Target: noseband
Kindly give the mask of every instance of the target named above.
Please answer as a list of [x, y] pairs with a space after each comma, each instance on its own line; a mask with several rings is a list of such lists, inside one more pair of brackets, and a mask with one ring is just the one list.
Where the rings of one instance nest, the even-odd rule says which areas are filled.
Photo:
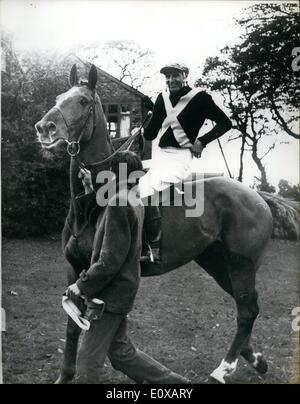
[[[145, 124], [146, 121], [149, 117], [149, 115], [145, 118], [139, 129], [135, 134], [131, 136], [115, 151], [108, 157], [103, 160], [102, 161], [88, 164], [87, 165], [82, 162], [79, 156], [81, 148], [81, 141], [88, 123], [92, 114], [93, 122], [93, 128], [91, 136], [92, 136], [94, 132], [97, 125], [96, 120], [96, 110], [95, 91], [93, 91], [93, 95], [92, 104], [90, 105], [88, 113], [83, 125], [80, 130], [78, 136], [71, 138], [71, 131], [72, 127], [77, 126], [78, 120], [70, 124], [69, 125], [60, 107], [55, 105], [53, 108], [59, 111], [66, 126], [68, 134], [68, 139], [61, 138], [67, 145], [67, 152], [70, 156], [77, 164], [79, 168], [87, 172], [87, 170], [101, 166], [111, 161], [114, 156], [118, 152], [122, 150], [129, 150], [132, 144], [137, 136], [141, 135], [141, 130]], [[71, 198], [73, 206], [75, 219], [74, 226], [74, 230], [68, 220], [67, 221], [69, 228], [75, 239], [78, 239], [79, 234], [78, 217], [78, 209], [76, 201], [76, 197], [74, 191], [74, 186], [71, 180]]]
[[58, 110], [66, 126], [68, 134], [68, 139], [63, 138], [59, 138], [67, 143], [67, 153], [72, 157], [76, 157], [79, 155], [81, 148], [80, 144], [89, 120], [92, 115], [93, 119], [93, 125], [92, 136], [94, 132], [96, 127], [96, 118], [95, 107], [96, 103], [95, 98], [95, 92], [93, 92], [93, 94], [92, 105], [90, 105], [88, 113], [83, 125], [79, 132], [79, 137], [78, 135], [77, 139], [72, 139], [71, 134], [71, 129], [74, 124], [68, 124], [68, 123], [60, 107], [58, 106], [54, 106], [54, 109]]
[[60, 107], [55, 105], [53, 108], [58, 110], [63, 119], [66, 126], [69, 137], [68, 139], [60, 138], [62, 140], [67, 144], [67, 152], [77, 163], [80, 168], [84, 170], [95, 168], [105, 164], [112, 160], [112, 159], [117, 152], [125, 150], [129, 150], [134, 141], [137, 136], [141, 135], [141, 130], [145, 124], [146, 120], [148, 120], [150, 116], [146, 116], [138, 131], [128, 139], [116, 150], [110, 156], [103, 160], [95, 163], [91, 163], [87, 165], [80, 160], [79, 155], [81, 148], [80, 143], [84, 134], [86, 128], [91, 115], [92, 115], [93, 119], [93, 130], [91, 136], [94, 132], [96, 127], [96, 113], [95, 108], [96, 104], [95, 97], [95, 91], [93, 91], [93, 95], [92, 104], [89, 109], [86, 120], [80, 130], [79, 135], [77, 139], [71, 139], [71, 130], [72, 126], [75, 126], [74, 123], [69, 124], [64, 116], [62, 111]]

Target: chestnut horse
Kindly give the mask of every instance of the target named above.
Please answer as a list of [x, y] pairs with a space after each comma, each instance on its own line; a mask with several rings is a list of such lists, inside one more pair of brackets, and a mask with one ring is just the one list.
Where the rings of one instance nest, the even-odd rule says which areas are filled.
[[[194, 217], [186, 217], [186, 206], [161, 206], [162, 226], [162, 264], [158, 265], [141, 263], [142, 276], [159, 275], [179, 267], [193, 260], [206, 270], [224, 290], [234, 298], [237, 308], [237, 331], [229, 350], [219, 366], [212, 372], [211, 377], [221, 383], [236, 370], [239, 355], [243, 356], [259, 373], [267, 372], [267, 363], [262, 354], [254, 351], [250, 343], [252, 328], [259, 311], [257, 300], [258, 295], [255, 287], [256, 273], [261, 263], [263, 252], [270, 238], [272, 229], [272, 215], [265, 201], [256, 192], [236, 181], [221, 176], [202, 180], [204, 203], [204, 210], [201, 215]], [[55, 149], [59, 143], [65, 142], [71, 158], [70, 180], [71, 188], [71, 201], [70, 208], [63, 231], [63, 250], [71, 266], [68, 275], [68, 284], [74, 283], [83, 269], [89, 269], [97, 217], [102, 212], [98, 206], [95, 217], [88, 221], [82, 211], [77, 196], [83, 189], [78, 177], [79, 166], [85, 166], [97, 173], [105, 168], [109, 168], [110, 158], [114, 152], [107, 130], [107, 125], [99, 97], [95, 90], [97, 79], [97, 69], [92, 64], [87, 82], [78, 82], [76, 66], [72, 67], [70, 78], [71, 89], [57, 97], [56, 104], [35, 126], [40, 143], [44, 149]], [[77, 348], [80, 330], [70, 318], [67, 325], [66, 344], [61, 372], [57, 383], [69, 383], [75, 374]]]

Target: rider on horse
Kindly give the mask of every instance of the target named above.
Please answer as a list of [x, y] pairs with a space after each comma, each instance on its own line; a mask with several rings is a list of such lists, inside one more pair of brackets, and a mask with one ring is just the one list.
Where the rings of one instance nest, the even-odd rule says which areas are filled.
[[[148, 140], [158, 139], [158, 149], [152, 157], [151, 166], [148, 172], [140, 180], [139, 186], [141, 198], [148, 197], [167, 188], [170, 184], [179, 182], [187, 178], [191, 173], [191, 165], [193, 156], [199, 158], [207, 144], [218, 138], [232, 128], [232, 123], [225, 114], [214, 102], [211, 96], [197, 88], [191, 88], [187, 83], [188, 69], [183, 63], [172, 63], [161, 68], [160, 73], [165, 75], [167, 87], [166, 91], [159, 94], [155, 103], [152, 118], [144, 132], [144, 137]], [[160, 250], [161, 230], [159, 209], [156, 205], [149, 206], [146, 210], [145, 222], [147, 231], [147, 244], [150, 248], [142, 253], [142, 261], [160, 261]], [[199, 132], [206, 119], [210, 119], [216, 123], [213, 129], [202, 136], [198, 137]]]
[[[139, 180], [140, 195], [143, 200], [149, 197], [145, 211], [145, 225], [144, 246], [141, 261], [160, 263], [161, 225], [161, 218], [159, 208], [153, 201], [153, 194], [158, 193], [173, 184], [185, 180], [191, 173], [191, 165], [193, 156], [199, 158], [207, 144], [218, 138], [232, 128], [230, 119], [225, 114], [214, 102], [211, 96], [197, 88], [192, 88], [186, 83], [189, 70], [183, 63], [172, 63], [163, 67], [160, 72], [165, 75], [167, 87], [166, 91], [159, 94], [155, 103], [152, 117], [143, 134], [147, 140], [158, 139], [158, 147], [152, 157], [150, 170]], [[215, 122], [214, 128], [202, 136], [198, 137], [199, 132], [207, 118]], [[87, 185], [85, 189], [92, 188], [91, 180], [87, 178], [87, 172], [80, 171], [80, 175]]]
[[[183, 205], [165, 206], [161, 209], [163, 234], [165, 238], [163, 246], [163, 259], [160, 265], [144, 263], [140, 266], [142, 276], [156, 276], [173, 270], [193, 260], [207, 272], [235, 300], [237, 307], [237, 330], [230, 348], [219, 366], [210, 375], [222, 384], [235, 372], [240, 355], [261, 374], [266, 373], [268, 366], [262, 354], [254, 350], [251, 341], [252, 329], [259, 312], [256, 287], [256, 273], [262, 261], [263, 254], [273, 230], [272, 214], [266, 202], [254, 191], [239, 182], [228, 178], [214, 177], [197, 183], [206, 188], [202, 200], [205, 207], [203, 213], [187, 219], [186, 210], [193, 198], [186, 191]], [[72, 67], [70, 77], [71, 88], [58, 98], [54, 107], [49, 110], [35, 126], [42, 148], [55, 150], [60, 143], [65, 142], [70, 156], [70, 207], [63, 231], [63, 251], [70, 265], [68, 269], [68, 285], [75, 285], [82, 270], [92, 268], [102, 245], [101, 233], [103, 229], [98, 223], [105, 213], [105, 209], [98, 209], [94, 202], [95, 193], [83, 200], [92, 201], [97, 210], [91, 215], [87, 215], [86, 205], [77, 201], [82, 190], [78, 180], [78, 166], [82, 169], [84, 177], [89, 175], [86, 169], [93, 169], [106, 177], [109, 162], [114, 173], [113, 160], [116, 154], [108, 136], [107, 126], [100, 99], [96, 91], [97, 69], [92, 65], [86, 82], [78, 83], [76, 66]], [[155, 112], [161, 103], [161, 118], [155, 113], [152, 122], [146, 132], [154, 138], [160, 132], [160, 151], [168, 164], [163, 164], [163, 170], [172, 174], [175, 169], [183, 166], [184, 155], [189, 164], [194, 153], [199, 158], [204, 145], [230, 128], [230, 121], [215, 105], [207, 94], [201, 92], [194, 94], [185, 84], [187, 69], [181, 65], [173, 65], [169, 77], [164, 69], [170, 88], [170, 96], [160, 95], [155, 106]], [[78, 344], [81, 328], [71, 319], [67, 324], [66, 343], [61, 371], [57, 383], [69, 383], [74, 377]], [[129, 240], [136, 240], [137, 228], [131, 228], [133, 235], [115, 243], [126, 228], [122, 225], [112, 231], [107, 251], [113, 247], [117, 250], [109, 255], [113, 266]], [[214, 129], [196, 141], [197, 133], [206, 118], [214, 119], [217, 124]], [[135, 254], [129, 251], [125, 258], [139, 263], [139, 250]], [[161, 190], [167, 179], [165, 173], [158, 172]], [[167, 156], [168, 149], [174, 157], [177, 152], [180, 157], [175, 162]], [[84, 183], [86, 192], [90, 191], [90, 177]], [[126, 140], [125, 145], [132, 144], [135, 136]], [[141, 164], [134, 171], [134, 177], [140, 172]], [[177, 181], [178, 179], [169, 175], [168, 181]], [[150, 132], [157, 121], [157, 129]], [[109, 218], [113, 220], [117, 217], [113, 213]], [[155, 159], [148, 177], [155, 166]], [[180, 178], [185, 178], [186, 172], [182, 173]], [[113, 186], [113, 178], [107, 183]], [[99, 243], [96, 251], [95, 242]], [[130, 164], [124, 166], [130, 169]], [[92, 205], [87, 203], [87, 209]]]

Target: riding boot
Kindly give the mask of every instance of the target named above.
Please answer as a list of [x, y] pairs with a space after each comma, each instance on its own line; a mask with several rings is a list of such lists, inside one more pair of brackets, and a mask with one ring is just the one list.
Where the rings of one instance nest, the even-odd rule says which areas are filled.
[[145, 262], [151, 262], [160, 263], [161, 261], [160, 251], [161, 245], [161, 219], [159, 207], [155, 205], [147, 206], [145, 210], [145, 217], [143, 237], [143, 249], [140, 261]]

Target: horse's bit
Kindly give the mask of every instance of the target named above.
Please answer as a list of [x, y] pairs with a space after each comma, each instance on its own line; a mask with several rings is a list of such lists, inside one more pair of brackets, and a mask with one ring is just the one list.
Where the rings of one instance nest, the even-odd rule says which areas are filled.
[[[63, 138], [59, 138], [67, 143], [67, 152], [71, 157], [75, 159], [78, 165], [82, 170], [87, 171], [87, 168], [94, 168], [102, 165], [112, 160], [112, 159], [118, 151], [129, 150], [137, 136], [141, 135], [141, 130], [145, 124], [149, 117], [149, 115], [146, 116], [139, 129], [134, 135], [130, 136], [128, 140], [124, 143], [108, 157], [104, 160], [86, 165], [79, 159], [79, 155], [81, 148], [80, 143], [82, 139], [85, 130], [91, 115], [93, 116], [93, 129], [92, 134], [94, 133], [96, 126], [96, 117], [95, 108], [96, 104], [95, 97], [95, 92], [93, 92], [93, 97], [92, 104], [89, 109], [86, 120], [85, 120], [84, 124], [80, 130], [77, 140], [72, 140]], [[67, 120], [66, 120], [60, 107], [55, 105], [53, 108], [58, 110], [63, 119], [66, 126], [69, 137], [71, 136], [70, 129], [75, 124], [68, 124]]]
[[93, 94], [92, 104], [89, 109], [86, 119], [79, 133], [77, 140], [72, 140], [70, 130], [74, 124], [68, 124], [68, 123], [60, 107], [55, 105], [53, 108], [59, 111], [60, 115], [61, 115], [66, 126], [69, 137], [67, 138], [60, 138], [67, 143], [67, 152], [72, 158], [76, 158], [78, 164], [81, 169], [86, 170], [85, 165], [77, 158], [80, 152], [81, 148], [80, 143], [84, 134], [84, 130], [86, 129], [89, 119], [92, 114], [93, 118], [93, 128], [92, 135], [95, 130], [96, 126], [95, 107], [96, 104], [94, 91]]
[[[129, 150], [133, 142], [137, 136], [141, 134], [141, 130], [149, 117], [149, 113], [146, 117], [142, 123], [138, 131], [127, 140], [115, 151], [108, 157], [102, 161], [93, 163], [86, 165], [80, 160], [79, 155], [81, 148], [80, 143], [84, 134], [86, 128], [91, 115], [92, 113], [93, 119], [93, 127], [92, 136], [94, 132], [96, 127], [96, 113], [95, 108], [96, 104], [95, 97], [95, 91], [93, 91], [93, 95], [92, 104], [89, 109], [87, 116], [76, 140], [71, 138], [71, 134], [70, 129], [75, 123], [68, 124], [60, 107], [56, 106], [52, 107], [58, 110], [61, 115], [66, 126], [69, 137], [68, 139], [60, 138], [67, 143], [67, 152], [71, 158], [75, 160], [79, 167], [81, 169], [87, 172], [87, 168], [92, 168], [100, 166], [112, 160], [116, 153], [124, 149]], [[75, 219], [75, 232], [67, 219], [67, 222], [69, 227], [74, 238], [78, 239], [79, 235], [78, 226], [77, 220]], [[73, 201], [74, 205], [75, 218], [77, 217], [77, 205], [75, 201], [74, 189], [71, 184], [71, 197]]]

